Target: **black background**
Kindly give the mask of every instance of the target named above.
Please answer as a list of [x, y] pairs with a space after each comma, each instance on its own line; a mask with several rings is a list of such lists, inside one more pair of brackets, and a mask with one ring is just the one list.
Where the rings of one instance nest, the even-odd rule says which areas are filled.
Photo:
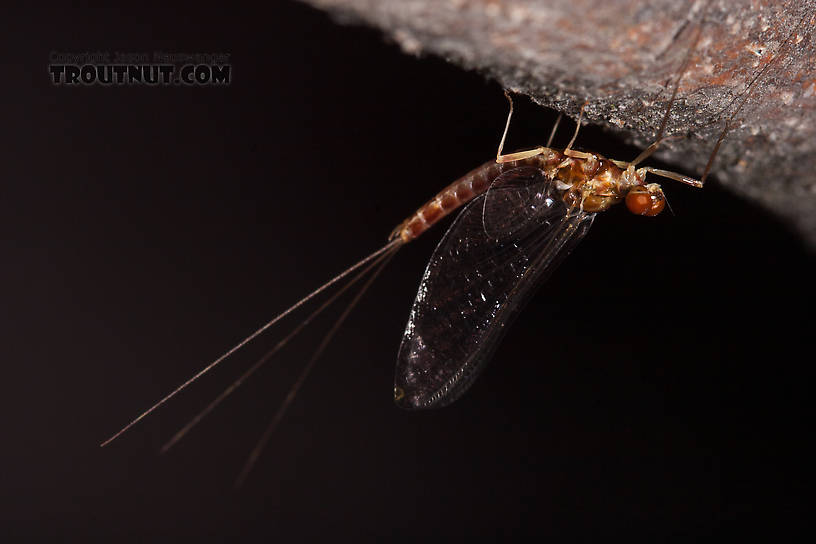
[[[409, 58], [374, 31], [336, 25], [325, 15], [299, 4], [276, 3], [261, 14], [226, 5], [150, 9], [136, 5], [98, 10], [44, 10], [8, 18], [14, 47], [6, 68], [2, 192], [0, 196], [3, 379], [0, 505], [3, 531], [12, 539], [203, 539], [388, 538], [536, 535], [578, 541], [612, 535], [703, 538], [737, 515], [761, 524], [770, 507], [797, 517], [795, 452], [803, 435], [813, 319], [803, 312], [813, 296], [814, 262], [791, 231], [760, 210], [711, 183], [702, 192], [668, 181], [664, 186], [675, 212], [649, 220], [616, 208], [598, 217], [589, 235], [521, 314], [483, 376], [463, 399], [443, 411], [403, 413], [391, 401], [396, 350], [424, 264], [443, 231], [438, 228], [400, 253], [333, 342], [242, 490], [232, 490], [233, 479], [331, 317], [320, 321], [169, 454], [155, 455], [162, 442], [276, 340], [275, 332], [227, 363], [104, 450], [99, 443], [206, 363], [317, 285], [382, 244], [393, 227], [444, 185], [493, 156], [507, 108], [499, 86], [435, 58]], [[230, 87], [57, 87], [48, 82], [48, 54], [54, 50], [230, 52], [234, 79]], [[527, 148], [545, 141], [555, 115], [521, 101], [508, 148]], [[580, 135], [579, 146], [624, 160], [638, 153], [589, 126]]]

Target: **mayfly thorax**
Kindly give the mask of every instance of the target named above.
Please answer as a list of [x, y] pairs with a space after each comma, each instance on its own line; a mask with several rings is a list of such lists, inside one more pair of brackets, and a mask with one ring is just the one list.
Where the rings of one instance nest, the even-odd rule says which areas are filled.
[[[436, 248], [423, 275], [398, 352], [394, 384], [394, 401], [406, 410], [442, 407], [458, 399], [471, 385], [490, 358], [507, 327], [530, 295], [587, 233], [596, 215], [620, 203], [637, 216], [656, 216], [667, 206], [663, 188], [652, 180], [658, 176], [701, 188], [731, 123], [747, 100], [750, 85], [727, 120], [700, 180], [642, 164], [663, 142], [671, 108], [700, 36], [706, 14], [704, 10], [675, 81], [672, 94], [653, 144], [631, 161], [616, 160], [572, 148], [580, 130], [583, 107], [570, 143], [564, 149], [551, 148], [555, 126], [545, 146], [503, 155], [503, 147], [514, 108], [509, 95], [510, 111], [495, 160], [489, 161], [451, 183], [394, 229], [387, 243], [294, 304], [191, 377], [103, 443], [108, 444], [197, 379], [298, 308], [335, 285], [343, 285], [309, 315], [174, 436], [163, 449], [170, 448], [338, 297], [360, 281], [363, 285], [323, 339], [289, 391], [245, 465], [238, 480], [239, 484], [247, 475], [325, 347], [377, 275], [401, 247], [420, 236], [446, 216], [462, 208]], [[755, 83], [792, 43], [794, 33], [751, 82]]]

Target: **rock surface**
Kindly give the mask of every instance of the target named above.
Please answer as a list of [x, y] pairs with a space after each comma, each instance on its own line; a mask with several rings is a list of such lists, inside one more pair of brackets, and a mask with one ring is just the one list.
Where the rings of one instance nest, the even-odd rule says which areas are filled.
[[507, 88], [528, 96], [540, 104], [577, 117], [581, 104], [588, 100], [585, 115], [588, 122], [603, 125], [631, 143], [645, 147], [654, 139], [687, 54], [689, 58], [666, 129], [671, 138], [656, 155], [675, 169], [699, 178], [725, 125], [730, 127], [713, 165], [712, 175], [727, 187], [762, 204], [790, 222], [816, 248], [816, 0], [793, 1], [701, 0], [680, 3], [675, 0], [380, 0], [304, 0], [311, 5], [330, 11], [340, 22], [363, 23], [379, 28], [411, 55], [433, 54], [494, 79]]

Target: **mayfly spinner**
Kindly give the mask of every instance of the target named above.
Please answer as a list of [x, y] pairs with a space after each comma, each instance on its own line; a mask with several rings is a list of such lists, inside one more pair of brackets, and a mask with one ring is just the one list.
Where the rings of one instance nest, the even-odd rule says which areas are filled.
[[[546, 146], [505, 155], [502, 150], [514, 108], [509, 95], [510, 111], [496, 157], [450, 184], [394, 229], [387, 243], [276, 316], [148, 409], [102, 444], [107, 445], [186, 387], [296, 309], [347, 277], [345, 284], [164, 445], [166, 451], [340, 295], [371, 272], [368, 279], [324, 339], [302, 371], [246, 463], [238, 483], [244, 479], [333, 334], [381, 270], [401, 247], [420, 236], [447, 215], [464, 207], [437, 246], [422, 277], [398, 353], [393, 397], [397, 405], [408, 410], [442, 407], [455, 401], [469, 388], [489, 360], [506, 327], [535, 288], [586, 235], [596, 215], [621, 202], [635, 215], [656, 216], [667, 204], [661, 185], [646, 182], [648, 173], [702, 188], [716, 153], [734, 117], [744, 106], [747, 94], [729, 118], [700, 180], [668, 171], [640, 165], [661, 143], [679, 85], [700, 35], [701, 23], [674, 85], [673, 92], [654, 143], [632, 161], [611, 160], [598, 154], [572, 149], [581, 125], [581, 115], [570, 143], [562, 150], [550, 148], [555, 132], [554, 126]], [[758, 74], [751, 86], [781, 54], [777, 54]]]

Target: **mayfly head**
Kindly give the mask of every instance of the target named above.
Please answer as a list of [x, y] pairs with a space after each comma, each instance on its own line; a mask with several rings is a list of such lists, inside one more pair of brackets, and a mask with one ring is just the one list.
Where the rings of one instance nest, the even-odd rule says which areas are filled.
[[651, 184], [633, 186], [626, 195], [625, 202], [627, 209], [634, 214], [646, 216], [655, 216], [661, 213], [666, 205], [666, 198], [660, 185], [656, 183], [649, 183]]

